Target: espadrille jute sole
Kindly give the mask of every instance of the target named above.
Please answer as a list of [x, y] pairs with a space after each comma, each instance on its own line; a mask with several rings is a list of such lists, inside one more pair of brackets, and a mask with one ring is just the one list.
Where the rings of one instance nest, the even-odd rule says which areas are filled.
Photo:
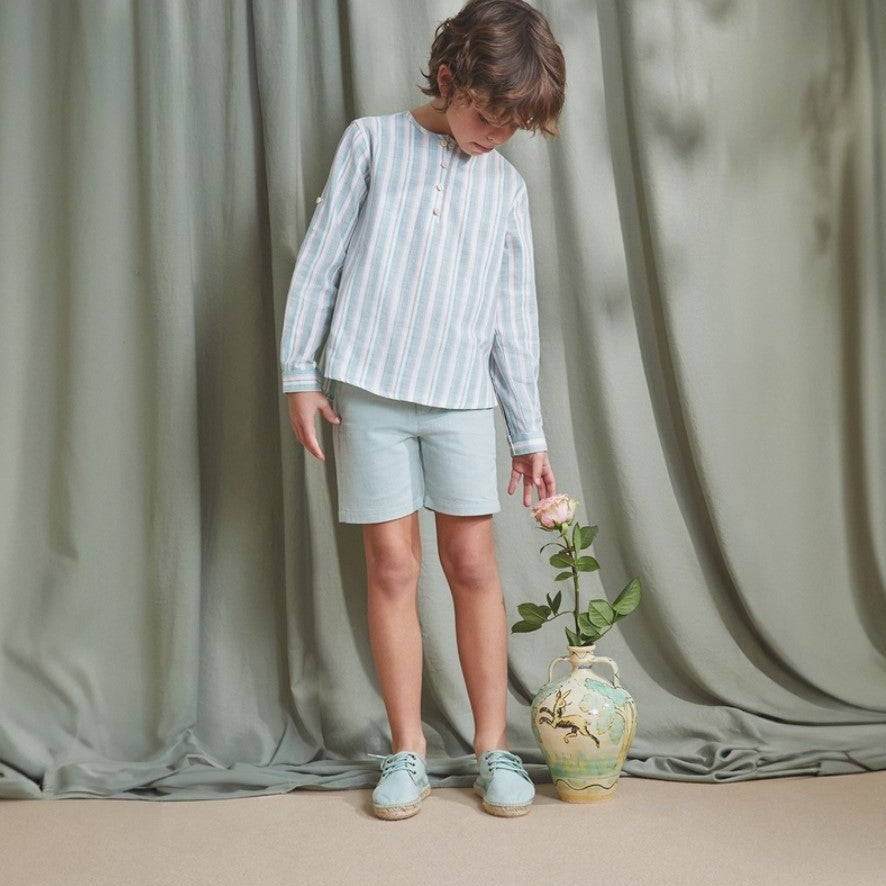
[[512, 805], [507, 806], [490, 804], [484, 799], [485, 793], [483, 789], [479, 787], [474, 787], [475, 794], [481, 798], [483, 809], [489, 814], [500, 817], [519, 817], [527, 814], [530, 810], [532, 804]]
[[393, 806], [381, 806], [373, 804], [372, 809], [374, 816], [382, 820], [401, 820], [415, 815], [420, 811], [423, 799], [426, 799], [430, 792], [430, 787], [425, 787], [421, 792], [417, 801], [415, 803]]

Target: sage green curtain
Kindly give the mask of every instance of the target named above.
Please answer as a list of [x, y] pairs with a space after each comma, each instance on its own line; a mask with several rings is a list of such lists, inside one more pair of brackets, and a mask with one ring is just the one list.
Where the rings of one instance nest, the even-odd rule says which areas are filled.
[[[350, 118], [414, 107], [433, 30], [459, 0], [0, 0], [0, 796], [204, 797], [371, 784], [389, 739], [366, 636], [363, 562], [358, 529], [336, 525], [333, 468], [305, 459], [288, 430], [277, 370], [278, 335], [292, 263], [339, 136]], [[886, 769], [886, 5], [875, 0], [537, 0], [564, 46], [569, 72], [568, 103], [556, 141], [518, 134], [505, 151], [527, 179], [532, 202], [543, 344], [542, 389], [551, 454], [561, 489], [582, 500], [581, 516], [601, 525], [595, 551], [603, 566], [585, 590], [611, 595], [636, 573], [645, 583], [643, 606], [602, 642], [640, 708], [639, 730], [625, 770], [632, 775], [706, 781]], [[457, 662], [451, 607], [425, 514], [421, 609], [425, 638], [425, 721], [436, 784], [469, 782], [472, 721]], [[511, 639], [511, 743], [544, 779], [526, 705], [566, 643], [559, 627]], [[543, 538], [516, 500], [496, 518], [507, 609], [552, 590], [550, 569], [537, 552]]]

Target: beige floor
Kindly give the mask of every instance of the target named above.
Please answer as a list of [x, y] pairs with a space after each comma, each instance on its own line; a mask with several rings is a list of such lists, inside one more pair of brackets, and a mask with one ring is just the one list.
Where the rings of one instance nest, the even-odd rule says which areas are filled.
[[435, 789], [417, 817], [397, 823], [375, 821], [368, 813], [368, 792], [297, 792], [284, 796], [203, 802], [153, 802], [90, 800], [0, 802], [0, 885], [5, 886], [175, 886], [246, 884], [314, 886], [373, 886], [377, 884], [583, 884], [613, 886], [624, 884], [825, 886], [882, 886], [886, 883], [886, 772], [861, 775], [703, 786], [624, 777], [613, 799], [585, 807], [557, 801], [550, 785], [542, 786], [532, 814], [522, 819], [497, 820], [481, 812], [470, 790]]

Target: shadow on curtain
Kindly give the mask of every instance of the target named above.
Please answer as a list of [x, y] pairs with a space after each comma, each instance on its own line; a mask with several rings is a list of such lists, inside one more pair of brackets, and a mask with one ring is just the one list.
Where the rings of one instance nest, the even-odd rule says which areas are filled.
[[[350, 118], [413, 107], [434, 26], [459, 6], [448, 2], [80, 2], [0, 0], [0, 797], [83, 796], [194, 798], [371, 785], [389, 739], [366, 636], [360, 532], [335, 522], [335, 489], [330, 467], [306, 461], [289, 432], [277, 373], [277, 344], [289, 274], [338, 138]], [[559, 139], [517, 137], [505, 151], [526, 177], [532, 199], [543, 345], [542, 388], [551, 454], [559, 482], [600, 526], [601, 593], [640, 573], [647, 589], [643, 607], [605, 641], [640, 709], [639, 732], [625, 770], [633, 775], [704, 781], [886, 769], [886, 286], [886, 14], [876, 0], [539, 1], [567, 53], [570, 91]], [[425, 637], [425, 719], [436, 784], [470, 783], [472, 722], [458, 666], [449, 595], [424, 522], [427, 551], [420, 601]], [[565, 641], [554, 631], [512, 638], [510, 718], [512, 746], [544, 777], [526, 706]], [[507, 607], [546, 589], [535, 527], [516, 501], [496, 519]]]

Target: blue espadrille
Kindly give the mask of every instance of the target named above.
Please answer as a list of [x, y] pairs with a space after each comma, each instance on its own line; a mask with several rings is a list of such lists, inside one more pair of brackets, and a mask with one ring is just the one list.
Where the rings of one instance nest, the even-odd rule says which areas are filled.
[[376, 817], [386, 820], [397, 820], [413, 816], [420, 810], [423, 799], [429, 795], [430, 787], [423, 759], [413, 752], [401, 752], [384, 758], [381, 764], [382, 775], [372, 795], [373, 812]]
[[481, 797], [484, 810], [493, 815], [504, 817], [514, 817], [526, 814], [529, 810], [535, 794], [534, 786], [519, 757], [507, 751], [495, 750], [482, 753], [478, 759], [479, 774], [474, 786], [475, 792]]

